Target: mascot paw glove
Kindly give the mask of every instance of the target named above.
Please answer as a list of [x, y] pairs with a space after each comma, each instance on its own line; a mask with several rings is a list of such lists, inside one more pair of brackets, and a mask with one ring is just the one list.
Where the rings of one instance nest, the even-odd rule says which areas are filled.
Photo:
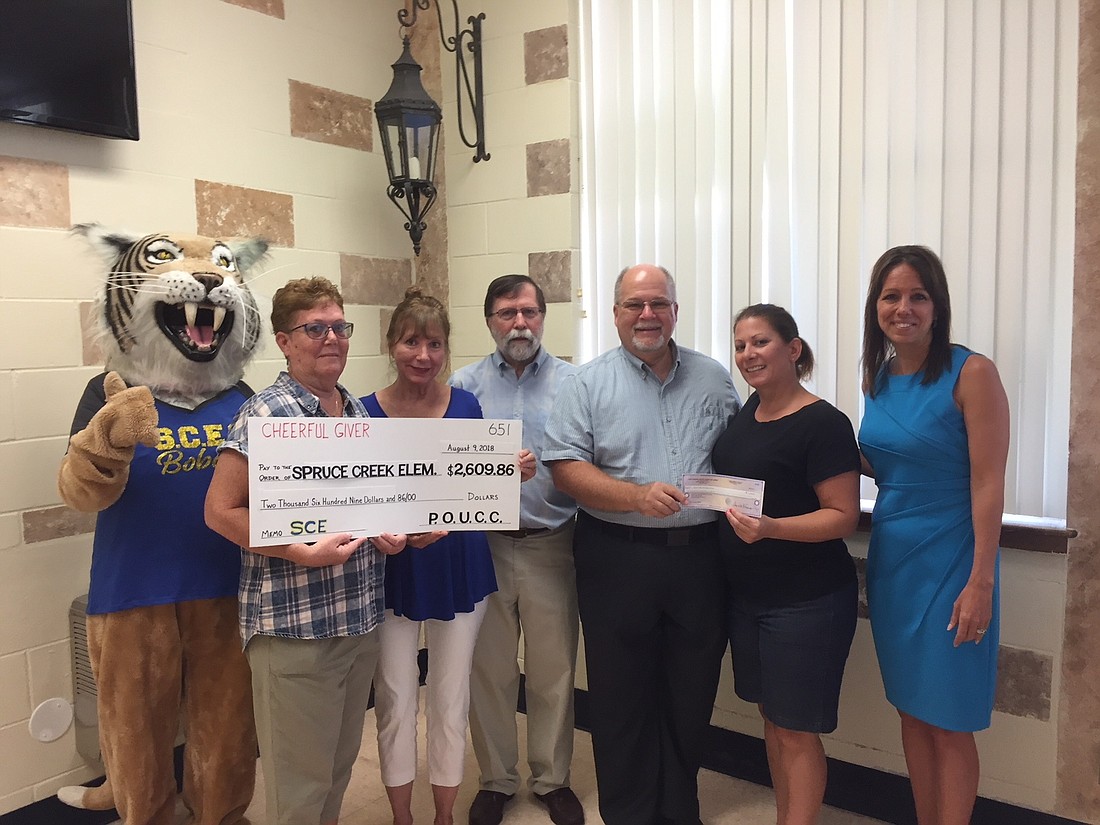
[[118, 373], [112, 371], [105, 376], [104, 385], [106, 405], [93, 419], [85, 433], [99, 422], [108, 444], [115, 448], [132, 448], [139, 444], [151, 447], [157, 443], [158, 437], [157, 430], [158, 416], [151, 391], [145, 386], [128, 387]]
[[105, 376], [104, 385], [106, 404], [93, 416], [86, 428], [73, 435], [59, 472], [58, 487], [62, 500], [73, 509], [84, 512], [97, 512], [113, 504], [124, 490], [137, 443], [152, 446], [156, 445], [158, 416], [150, 389], [143, 386], [129, 388], [115, 371]]

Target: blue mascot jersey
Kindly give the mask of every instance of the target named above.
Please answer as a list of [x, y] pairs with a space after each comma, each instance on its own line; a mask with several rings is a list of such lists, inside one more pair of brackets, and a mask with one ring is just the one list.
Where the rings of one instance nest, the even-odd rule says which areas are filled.
[[[237, 411], [251, 393], [243, 383], [226, 390], [192, 411], [157, 400], [159, 442], [152, 448], [138, 444], [126, 486], [119, 500], [99, 513], [93, 544], [88, 614], [102, 614], [144, 606], [237, 595], [240, 566], [240, 548], [207, 528], [204, 519], [205, 498], [217, 456], [217, 448]], [[74, 433], [84, 428], [104, 401], [103, 374], [91, 380], [81, 401], [73, 427]]]

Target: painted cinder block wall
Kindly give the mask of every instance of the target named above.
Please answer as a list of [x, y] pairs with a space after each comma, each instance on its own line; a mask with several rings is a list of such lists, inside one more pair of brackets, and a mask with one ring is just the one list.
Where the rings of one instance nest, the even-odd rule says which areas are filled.
[[[100, 260], [66, 230], [72, 223], [94, 221], [138, 232], [165, 231], [261, 235], [272, 241], [271, 255], [252, 275], [262, 308], [282, 282], [314, 273], [343, 284], [349, 318], [358, 324], [345, 381], [363, 394], [387, 381], [388, 363], [381, 346], [380, 323], [419, 273], [398, 213], [385, 197], [385, 168], [373, 120], [372, 101], [387, 90], [400, 48], [388, 3], [328, 2], [323, 16], [309, 0], [183, 0], [174, 4], [134, 2], [141, 140], [135, 144], [0, 122], [0, 523], [0, 813], [18, 808], [100, 773], [77, 756], [72, 731], [49, 745], [31, 739], [26, 726], [32, 709], [48, 697], [72, 698], [67, 613], [73, 598], [87, 591], [92, 519], [61, 507], [54, 483], [77, 399], [102, 362], [89, 343], [88, 306], [104, 273]], [[281, 367], [281, 356], [268, 335], [268, 343], [245, 377], [254, 386], [265, 386]]]

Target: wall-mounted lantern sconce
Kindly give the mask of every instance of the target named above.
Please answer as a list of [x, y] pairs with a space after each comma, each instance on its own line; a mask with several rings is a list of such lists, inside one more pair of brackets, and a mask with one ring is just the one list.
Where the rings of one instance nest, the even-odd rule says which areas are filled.
[[[423, 233], [426, 228], [424, 218], [436, 199], [435, 177], [439, 130], [442, 114], [440, 107], [427, 93], [420, 79], [421, 66], [411, 57], [409, 36], [404, 34], [402, 54], [392, 66], [394, 75], [390, 88], [375, 106], [389, 181], [387, 195], [406, 217], [405, 229], [409, 232], [415, 253], [419, 255]], [[454, 11], [455, 36], [444, 37], [441, 0], [435, 0], [443, 47], [456, 54], [456, 78], [459, 133], [464, 143], [475, 150], [474, 162], [491, 158], [485, 150], [483, 88], [481, 49], [481, 23], [484, 13], [469, 17], [470, 28], [460, 30], [457, 0], [451, 0]], [[397, 13], [401, 28], [409, 28], [415, 24], [418, 10], [428, 10], [433, 0], [412, 0], [411, 9], [404, 8]], [[473, 140], [468, 137], [464, 114], [464, 97], [470, 107], [474, 123]], [[473, 55], [473, 83], [466, 66], [464, 49]]]

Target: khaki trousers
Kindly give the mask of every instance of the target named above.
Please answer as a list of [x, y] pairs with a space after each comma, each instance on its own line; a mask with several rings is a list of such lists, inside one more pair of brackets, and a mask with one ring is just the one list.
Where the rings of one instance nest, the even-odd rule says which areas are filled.
[[509, 794], [517, 792], [520, 782], [516, 708], [520, 681], [519, 642], [522, 633], [526, 699], [527, 759], [531, 774], [529, 784], [534, 792], [542, 794], [569, 785], [574, 733], [574, 692], [579, 631], [576, 580], [572, 550], [573, 520], [554, 531], [520, 539], [487, 532], [499, 589], [488, 597], [487, 611], [475, 647], [471, 680], [471, 737], [481, 773], [480, 788]]
[[286, 638], [256, 634], [248, 642], [247, 655], [252, 668], [255, 710], [265, 788], [267, 825], [313, 825], [336, 822], [361, 744], [363, 726], [379, 652], [379, 634], [377, 628], [363, 635], [315, 639]]

